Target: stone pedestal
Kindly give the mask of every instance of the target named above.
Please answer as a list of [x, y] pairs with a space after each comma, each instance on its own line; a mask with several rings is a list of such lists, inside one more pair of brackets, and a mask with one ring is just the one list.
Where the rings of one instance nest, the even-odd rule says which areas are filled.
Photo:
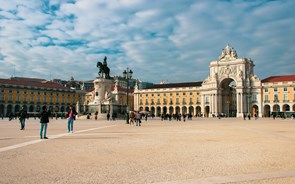
[[111, 113], [112, 108], [109, 106], [112, 106], [112, 93], [111, 89], [113, 81], [112, 80], [99, 77], [98, 77], [93, 81], [94, 85], [94, 100], [88, 104], [89, 108], [89, 111], [92, 113], [98, 112], [98, 119], [106, 119], [106, 118], [108, 111], [111, 115], [112, 111]]

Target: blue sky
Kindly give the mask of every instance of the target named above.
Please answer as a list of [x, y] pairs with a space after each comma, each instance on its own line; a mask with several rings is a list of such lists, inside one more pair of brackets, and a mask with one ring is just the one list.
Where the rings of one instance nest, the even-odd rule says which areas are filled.
[[111, 75], [120, 75], [128, 67], [134, 71], [134, 78], [155, 83], [162, 81], [175, 82], [182, 82], [203, 81], [209, 74], [209, 65], [212, 60], [216, 60], [228, 42], [234, 48], [240, 58], [251, 58], [255, 64], [254, 73], [262, 79], [274, 75], [280, 75], [295, 74], [295, 0], [287, 0], [270, 1], [262, 0], [227, 0], [159, 0], [155, 1], [145, 0], [0, 0], [0, 78], [8, 78], [14, 75], [18, 76], [51, 79], [55, 78], [68, 79], [72, 76], [78, 80], [93, 80], [97, 75], [96, 61], [103, 61], [104, 56], [108, 56], [108, 65], [111, 70]]

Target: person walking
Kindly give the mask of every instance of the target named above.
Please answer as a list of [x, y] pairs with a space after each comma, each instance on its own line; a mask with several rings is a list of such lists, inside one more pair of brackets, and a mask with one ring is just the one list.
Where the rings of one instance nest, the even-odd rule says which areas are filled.
[[48, 137], [46, 137], [47, 129], [47, 125], [49, 122], [49, 118], [50, 114], [48, 113], [51, 113], [47, 111], [47, 107], [45, 106], [43, 106], [42, 109], [43, 111], [41, 112], [40, 119], [40, 139], [48, 139]]
[[77, 114], [77, 113], [73, 108], [71, 105], [68, 112], [67, 124], [68, 122], [68, 133], [73, 133], [73, 125], [75, 118], [75, 117]]
[[136, 111], [135, 116], [136, 122], [136, 126], [141, 126], [141, 116], [139, 112], [140, 111]]
[[18, 115], [21, 126], [21, 129], [19, 130], [25, 130], [25, 121], [27, 116], [27, 112], [25, 108], [24, 107], [23, 105], [22, 108]]

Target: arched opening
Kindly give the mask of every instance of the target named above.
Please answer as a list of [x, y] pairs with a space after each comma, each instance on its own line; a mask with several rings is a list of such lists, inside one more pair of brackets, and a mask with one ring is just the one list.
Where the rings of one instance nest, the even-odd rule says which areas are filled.
[[205, 108], [205, 117], [209, 117], [210, 108], [211, 107], [207, 106]]
[[236, 95], [236, 83], [233, 79], [229, 78], [227, 78], [221, 81], [220, 85], [222, 100], [222, 106], [221, 112], [227, 116], [230, 117], [236, 117], [237, 110]]
[[284, 104], [282, 108], [284, 112], [285, 111], [290, 111], [290, 106], [288, 104]]
[[65, 107], [63, 105], [61, 108], [61, 112], [65, 112]]
[[189, 109], [189, 114], [192, 115], [193, 115], [194, 111], [194, 110], [193, 106], [190, 106]]
[[187, 108], [188, 107], [184, 106], [182, 108], [182, 114], [187, 114]]
[[55, 112], [59, 112], [59, 106], [55, 106]]
[[149, 111], [149, 107], [145, 107], [145, 111]]
[[202, 107], [198, 106], [196, 108], [196, 115], [197, 117], [201, 117], [202, 111], [201, 113], [201, 108]]
[[143, 107], [141, 107], [140, 106], [139, 111], [143, 111]]
[[295, 109], [295, 105], [294, 103], [292, 110], [294, 113]]
[[180, 114], [180, 107], [178, 106], [175, 108], [176, 112], [174, 113], [179, 114]]
[[163, 108], [163, 114], [167, 114], [167, 107], [165, 105]]
[[53, 106], [49, 106], [50, 113], [51, 112], [53, 112]]
[[172, 115], [173, 113], [173, 107], [171, 105], [169, 108], [169, 114]]
[[28, 110], [27, 105], [26, 105], [21, 106], [25, 109], [24, 110], [28, 111], [26, 110]]
[[160, 116], [162, 112], [161, 111], [161, 107], [158, 106], [157, 109], [157, 115], [155, 116]]
[[4, 113], [4, 105], [2, 103], [0, 106], [0, 113], [1, 117], [4, 116], [5, 116]]
[[269, 105], [265, 105], [264, 108], [264, 117], [270, 117], [270, 106]]
[[259, 114], [258, 110], [258, 106], [257, 105], [253, 105], [252, 108], [251, 112], [252, 116], [255, 116], [257, 114], [258, 115]]
[[155, 115], [155, 107], [151, 107], [151, 115]]
[[12, 105], [10, 103], [7, 107], [7, 112], [6, 116], [10, 116], [8, 115], [12, 114]]
[[273, 107], [273, 112], [280, 112], [280, 106], [277, 104], [276, 103]]
[[15, 105], [14, 110], [15, 113], [18, 113], [20, 110], [20, 105]]
[[34, 112], [34, 107], [35, 106], [31, 105], [29, 107], [29, 112]]
[[36, 112], [40, 112], [41, 110], [41, 106], [39, 105], [37, 105], [36, 110]]

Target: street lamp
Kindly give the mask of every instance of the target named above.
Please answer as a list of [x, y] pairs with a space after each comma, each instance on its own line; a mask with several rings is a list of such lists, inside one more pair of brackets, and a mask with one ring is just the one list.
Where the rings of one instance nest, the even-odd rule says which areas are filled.
[[132, 70], [127, 67], [127, 68], [125, 71], [124, 69], [123, 76], [127, 81], [127, 93], [126, 100], [127, 98], [126, 105], [126, 123], [129, 124], [129, 107], [128, 103], [129, 91], [129, 79], [133, 78], [132, 77], [132, 73], [133, 74]]

